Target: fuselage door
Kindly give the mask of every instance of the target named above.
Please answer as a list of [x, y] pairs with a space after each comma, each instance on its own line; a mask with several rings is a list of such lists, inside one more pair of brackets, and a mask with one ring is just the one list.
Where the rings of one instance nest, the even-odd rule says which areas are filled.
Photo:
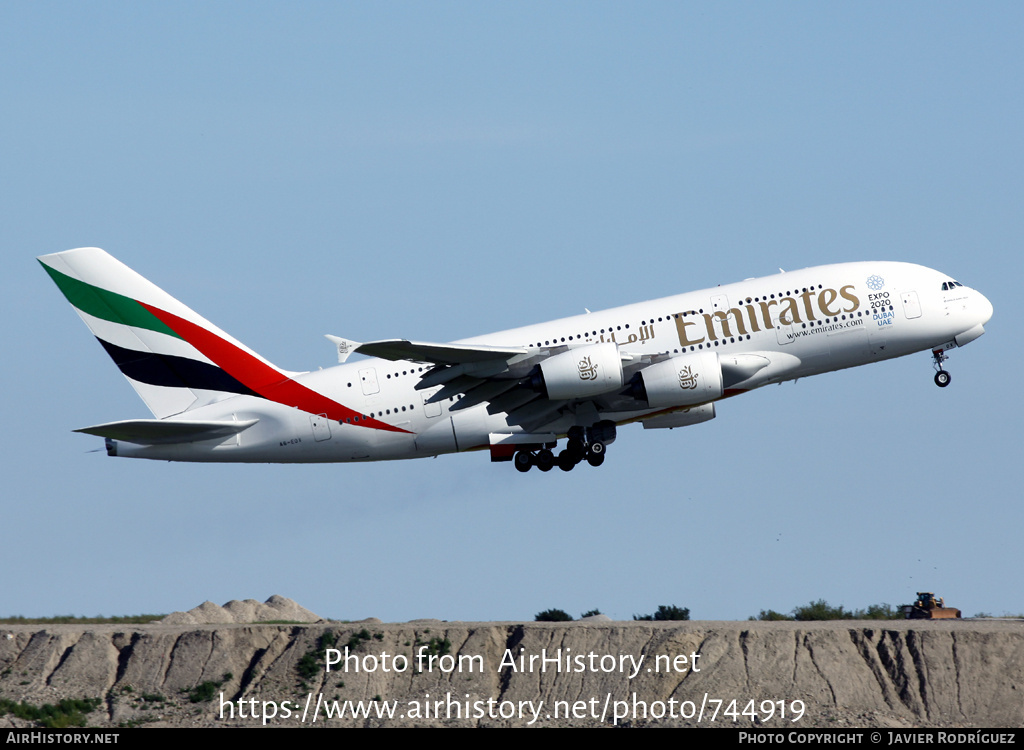
[[730, 311], [731, 309], [727, 295], [715, 295], [710, 298], [712, 313], [712, 320], [715, 333], [718, 338], [725, 339], [737, 335], [737, 327], [735, 318]]
[[729, 312], [730, 307], [727, 295], [715, 295], [711, 297], [711, 303], [713, 312]]
[[919, 299], [916, 291], [907, 291], [902, 293], [902, 302], [906, 318], [911, 319], [917, 318], [921, 316], [922, 312]]
[[311, 426], [314, 438], [317, 442], [327, 440], [331, 438], [330, 421], [325, 413], [318, 415], [310, 415]]
[[780, 345], [790, 344], [793, 339], [793, 327], [791, 323], [785, 323], [781, 318], [781, 314], [772, 308], [772, 321], [777, 333], [777, 340]]
[[440, 390], [440, 387], [435, 387], [421, 392], [423, 401], [424, 413], [426, 417], [437, 417], [441, 415], [441, 402], [427, 403], [427, 399]]
[[379, 393], [379, 386], [375, 369], [373, 368], [366, 368], [359, 371], [360, 380], [363, 394], [368, 396]]

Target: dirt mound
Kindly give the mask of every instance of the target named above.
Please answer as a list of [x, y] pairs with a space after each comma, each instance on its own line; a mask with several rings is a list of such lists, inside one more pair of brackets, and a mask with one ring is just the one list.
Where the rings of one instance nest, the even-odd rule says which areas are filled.
[[324, 620], [320, 616], [302, 607], [292, 600], [273, 594], [264, 604], [250, 598], [242, 601], [232, 600], [220, 607], [209, 600], [186, 612], [173, 612], [161, 620], [161, 624], [170, 625], [223, 624], [247, 624], [277, 622], [315, 623]]

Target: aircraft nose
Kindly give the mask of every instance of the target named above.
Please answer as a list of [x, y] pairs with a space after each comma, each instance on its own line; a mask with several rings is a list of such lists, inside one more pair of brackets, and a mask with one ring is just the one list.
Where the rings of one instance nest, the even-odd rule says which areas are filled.
[[978, 293], [977, 308], [979, 314], [981, 318], [980, 323], [983, 325], [987, 323], [991, 318], [993, 314], [993, 307], [990, 301], [982, 294]]

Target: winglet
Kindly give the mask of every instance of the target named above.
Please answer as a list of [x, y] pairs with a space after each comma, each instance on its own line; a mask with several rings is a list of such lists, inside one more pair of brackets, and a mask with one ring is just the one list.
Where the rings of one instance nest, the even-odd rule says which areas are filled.
[[338, 363], [345, 363], [349, 356], [354, 352], [356, 348], [360, 346], [360, 342], [356, 342], [328, 334], [324, 336], [336, 345], [338, 354]]

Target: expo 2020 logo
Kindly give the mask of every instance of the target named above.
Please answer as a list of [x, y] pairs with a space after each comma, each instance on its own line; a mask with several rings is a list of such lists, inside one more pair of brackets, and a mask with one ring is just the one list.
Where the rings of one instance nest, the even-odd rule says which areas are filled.
[[881, 290], [884, 286], [884, 280], [882, 277], [875, 275], [871, 275], [866, 281], [867, 286], [871, 289], [875, 291]]

